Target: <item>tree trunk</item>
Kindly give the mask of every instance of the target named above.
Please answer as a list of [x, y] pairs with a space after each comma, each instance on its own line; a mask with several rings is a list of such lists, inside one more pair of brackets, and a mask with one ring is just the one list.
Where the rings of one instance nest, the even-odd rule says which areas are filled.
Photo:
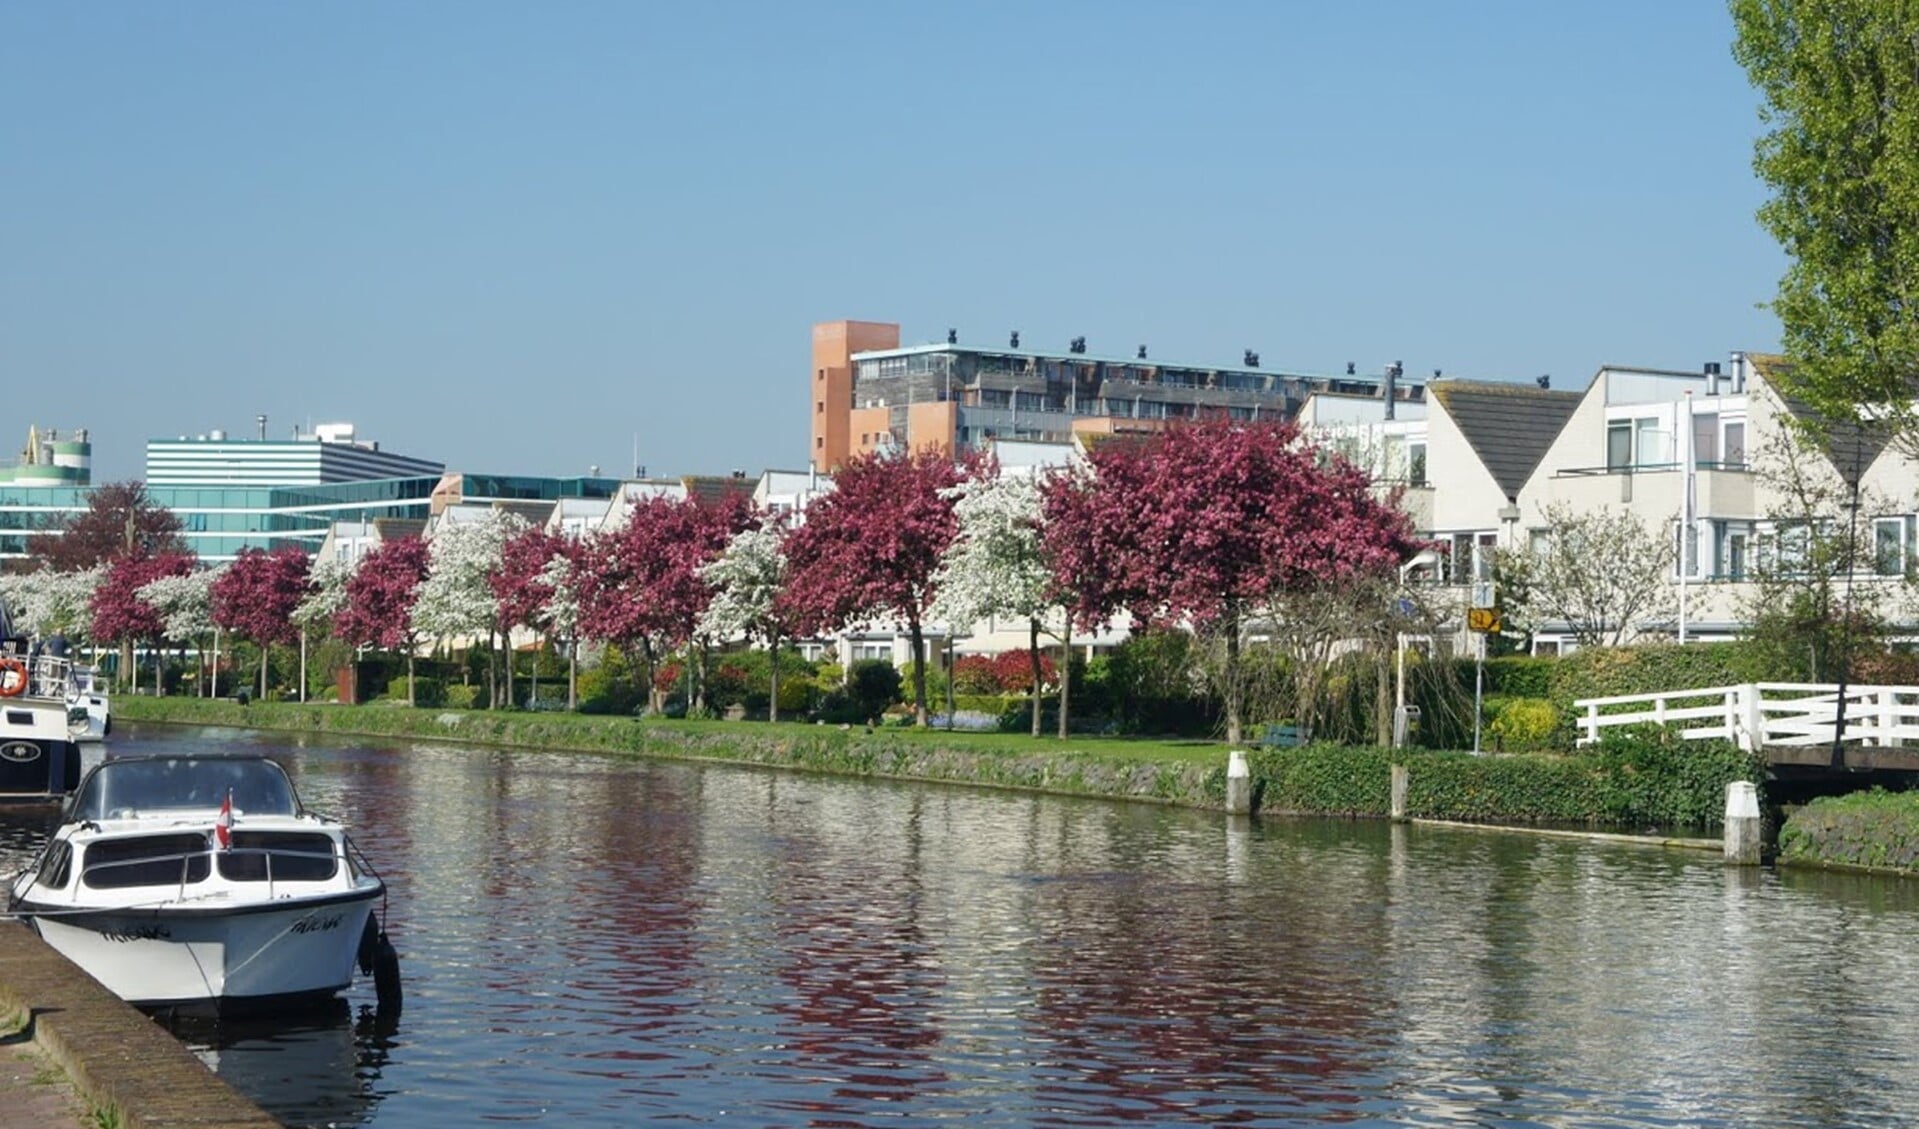
[[923, 651], [923, 630], [918, 615], [908, 616], [911, 644], [913, 650], [915, 725], [922, 728], [928, 726], [928, 716], [926, 696], [926, 675]]
[[567, 708], [570, 713], [577, 709], [577, 670], [578, 644], [577, 640], [569, 641], [568, 652], [568, 687]]
[[[514, 704], [514, 676], [515, 654], [511, 637], [511, 628], [507, 627], [503, 632], [505, 663], [505, 706], [511, 708]], [[537, 672], [538, 651], [536, 646], [535, 659]]]
[[163, 650], [159, 643], [156, 639], [152, 647], [154, 659], [155, 674], [154, 691], [155, 697], [163, 696], [163, 669], [164, 661]]
[[692, 695], [692, 701], [689, 713], [694, 716], [707, 716], [709, 712], [707, 701], [707, 667], [709, 655], [707, 646], [702, 642], [695, 641], [691, 645], [693, 662], [692, 666], [697, 676]]
[[779, 719], [779, 707], [778, 700], [780, 683], [779, 658], [779, 631], [773, 630], [768, 632], [769, 658], [769, 723], [777, 723]]
[[649, 713], [658, 714], [663, 711], [663, 696], [656, 684], [656, 656], [650, 639], [644, 638], [640, 640], [646, 682], [645, 687]]
[[306, 627], [302, 625], [300, 635], [299, 678], [298, 699], [302, 704], [307, 701], [308, 683], [307, 656], [308, 640]]
[[407, 650], [408, 700], [408, 706], [411, 708], [416, 706], [416, 656], [413, 646], [409, 646]]
[[1062, 740], [1067, 739], [1069, 732], [1068, 713], [1070, 685], [1070, 669], [1072, 654], [1072, 624], [1070, 610], [1066, 614], [1061, 643], [1061, 657], [1059, 667], [1060, 690], [1059, 697], [1058, 737]]
[[1238, 608], [1234, 607], [1228, 610], [1222, 621], [1222, 628], [1225, 633], [1226, 658], [1225, 663], [1225, 703], [1227, 718], [1226, 743], [1237, 746], [1242, 740], [1242, 688], [1240, 684], [1240, 649]]
[[1040, 622], [1036, 616], [1029, 619], [1029, 653], [1031, 669], [1031, 735], [1035, 738], [1041, 737], [1042, 725], [1042, 716], [1043, 670], [1039, 646]]
[[117, 672], [117, 681], [130, 691], [137, 686], [137, 670], [134, 664], [135, 649], [133, 639], [123, 639], [120, 643], [120, 659]]
[[259, 700], [265, 701], [268, 687], [270, 650], [267, 642], [263, 641], [260, 645], [261, 649], [260, 681], [258, 696]]
[[1393, 715], [1394, 705], [1394, 695], [1390, 692], [1393, 675], [1393, 657], [1382, 651], [1375, 651], [1375, 743], [1382, 747], [1391, 747], [1396, 719]]

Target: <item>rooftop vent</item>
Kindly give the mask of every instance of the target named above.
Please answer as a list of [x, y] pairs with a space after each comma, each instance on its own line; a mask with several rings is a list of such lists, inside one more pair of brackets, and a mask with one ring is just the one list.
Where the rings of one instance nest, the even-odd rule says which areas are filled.
[[1248, 368], [1259, 368], [1260, 360], [1259, 354], [1255, 351], [1248, 349], [1243, 351], [1243, 365]]
[[948, 328], [946, 336], [946, 343], [950, 345], [957, 345], [957, 332], [956, 328]]
[[1536, 378], [1536, 384], [1541, 389], [1550, 389], [1551, 378], [1550, 374], [1542, 374]]
[[1076, 355], [1085, 354], [1087, 348], [1085, 336], [1076, 336], [1069, 342], [1069, 352]]
[[1356, 375], [1356, 366], [1355, 362], [1349, 361], [1346, 363], [1345, 374], [1348, 376], [1352, 376]]
[[1012, 330], [1009, 336], [1009, 348], [1016, 349], [1020, 348], [1020, 334], [1018, 330]]
[[1147, 346], [1142, 344], [1137, 347], [1137, 358], [1142, 360], [1147, 359]]

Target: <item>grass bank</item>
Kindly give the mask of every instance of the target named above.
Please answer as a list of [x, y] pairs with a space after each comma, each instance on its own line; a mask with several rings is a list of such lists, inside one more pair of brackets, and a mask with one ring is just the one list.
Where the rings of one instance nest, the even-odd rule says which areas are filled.
[[[115, 699], [116, 716], [128, 720], [257, 728], [732, 762], [850, 775], [947, 782], [1218, 809], [1225, 805], [1225, 747], [1205, 741], [1075, 737], [1067, 741], [1010, 734], [742, 722], [667, 720], [564, 714], [272, 703], [243, 706], [227, 701], [132, 696]], [[1409, 765], [1409, 816], [1454, 822], [1625, 830], [1720, 827], [1727, 782], [1762, 779], [1759, 762], [1727, 745], [1678, 742], [1639, 732], [1577, 755], [1531, 754], [1479, 757], [1466, 753], [1328, 745], [1254, 751], [1250, 756], [1257, 810], [1272, 814], [1387, 817], [1392, 764]]]

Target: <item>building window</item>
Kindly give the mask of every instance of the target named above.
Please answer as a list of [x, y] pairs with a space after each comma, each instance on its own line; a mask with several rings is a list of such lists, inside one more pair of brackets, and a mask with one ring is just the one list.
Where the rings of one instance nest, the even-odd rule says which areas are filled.
[[1874, 572], [1882, 576], [1904, 576], [1908, 570], [1913, 539], [1912, 517], [1907, 516], [1874, 519], [1873, 526]]
[[823, 414], [824, 410], [824, 401], [816, 401], [816, 414]]
[[1458, 585], [1491, 581], [1493, 577], [1494, 554], [1497, 543], [1496, 532], [1461, 532], [1450, 536], [1449, 577], [1452, 583]]
[[1608, 423], [1607, 444], [1607, 470], [1616, 471], [1630, 468], [1632, 464], [1632, 424], [1630, 420], [1619, 420]]
[[1427, 485], [1426, 444], [1423, 440], [1410, 442], [1407, 446], [1408, 458], [1408, 480], [1411, 486], [1420, 487]]
[[1715, 413], [1696, 413], [1693, 417], [1693, 445], [1692, 456], [1695, 467], [1715, 467], [1719, 461], [1719, 416]]
[[816, 437], [815, 445], [817, 450], [823, 450], [824, 444], [824, 436]]
[[824, 368], [817, 370], [816, 381], [823, 382], [827, 373]]
[[1661, 428], [1659, 419], [1655, 417], [1644, 417], [1634, 421], [1634, 466], [1647, 467], [1667, 465], [1673, 461], [1669, 433]]
[[1750, 563], [1751, 523], [1740, 521], [1721, 521], [1713, 523], [1717, 546], [1715, 573], [1717, 577], [1732, 581], [1741, 581], [1746, 578]]
[[1744, 468], [1746, 462], [1745, 439], [1745, 422], [1741, 420], [1725, 422], [1723, 433], [1722, 465], [1731, 468]]
[[1690, 580], [1701, 579], [1701, 564], [1699, 526], [1696, 521], [1691, 523], [1676, 523], [1674, 531], [1675, 537], [1675, 577]]

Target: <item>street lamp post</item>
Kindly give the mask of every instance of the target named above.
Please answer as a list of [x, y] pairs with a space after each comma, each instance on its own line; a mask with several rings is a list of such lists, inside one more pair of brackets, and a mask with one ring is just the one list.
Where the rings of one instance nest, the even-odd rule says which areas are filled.
[[[1393, 717], [1392, 744], [1395, 749], [1406, 745], [1409, 735], [1409, 715], [1406, 700], [1405, 673], [1405, 660], [1408, 635], [1403, 629], [1397, 632], [1396, 646], [1395, 709]], [[1437, 567], [1438, 555], [1431, 549], [1423, 549], [1399, 568], [1400, 585], [1403, 590], [1411, 573], [1420, 567]], [[1409, 600], [1402, 594], [1394, 612], [1402, 621], [1410, 615]]]

